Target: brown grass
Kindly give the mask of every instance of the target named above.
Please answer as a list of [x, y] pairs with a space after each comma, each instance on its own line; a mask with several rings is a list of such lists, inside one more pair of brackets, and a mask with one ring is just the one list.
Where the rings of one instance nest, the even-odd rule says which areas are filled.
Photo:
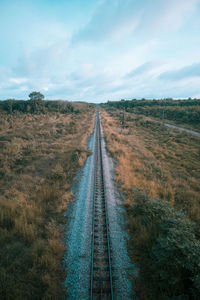
[[[164, 299], [182, 297], [189, 299], [197, 299], [199, 292], [199, 288], [196, 284], [199, 276], [199, 252], [200, 246], [199, 242], [200, 216], [200, 172], [199, 139], [195, 137], [169, 129], [159, 124], [145, 118], [126, 114], [124, 128], [122, 128], [122, 112], [114, 109], [109, 113], [102, 111], [102, 122], [109, 152], [115, 159], [115, 165], [116, 181], [123, 191], [124, 203], [127, 210], [127, 227], [130, 238], [128, 242], [129, 253], [133, 263], [138, 266], [138, 277], [133, 279], [133, 288], [140, 299]], [[179, 210], [184, 210], [185, 214], [180, 214]]]
[[[84, 104], [76, 105], [76, 109], [79, 108], [79, 113], [71, 114], [50, 113], [43, 115], [19, 114], [7, 115], [2, 112], [0, 132], [0, 172], [1, 188], [0, 203], [1, 207], [0, 214], [0, 241], [1, 245], [0, 254], [0, 299], [63, 299], [65, 294], [62, 284], [65, 277], [65, 271], [62, 266], [62, 262], [65, 249], [64, 241], [64, 234], [61, 229], [65, 221], [64, 213], [71, 198], [70, 186], [77, 171], [83, 164], [89, 154], [86, 143], [88, 137], [92, 132], [94, 125], [94, 109]], [[87, 115], [84, 113], [87, 108]]]
[[120, 111], [115, 111], [112, 115], [103, 110], [102, 116], [103, 125], [108, 149], [113, 156], [117, 159], [116, 170], [116, 180], [121, 186], [127, 196], [126, 200], [129, 205], [132, 203], [135, 191], [139, 190], [145, 194], [151, 199], [159, 198], [172, 203], [176, 208], [185, 210], [190, 218], [195, 221], [200, 220], [200, 189], [199, 184], [200, 176], [199, 139], [195, 137], [166, 128], [159, 124], [145, 120], [139, 117], [131, 117], [129, 114], [125, 119], [125, 128], [122, 130]]

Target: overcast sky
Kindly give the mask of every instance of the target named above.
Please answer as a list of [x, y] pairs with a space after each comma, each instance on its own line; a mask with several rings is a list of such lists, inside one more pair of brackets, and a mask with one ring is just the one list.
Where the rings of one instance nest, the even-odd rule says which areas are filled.
[[35, 90], [43, 93], [46, 99], [62, 99], [101, 102], [123, 98], [127, 99], [136, 98], [155, 98], [172, 97], [176, 98], [193, 97], [200, 97], [200, 0], [0, 0], [0, 99], [14, 98], [19, 99], [27, 99], [30, 92]]

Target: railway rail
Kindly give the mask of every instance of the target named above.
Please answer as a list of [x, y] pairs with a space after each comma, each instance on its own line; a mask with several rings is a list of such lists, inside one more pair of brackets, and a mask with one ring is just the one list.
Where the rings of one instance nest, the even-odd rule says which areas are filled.
[[107, 209], [105, 194], [102, 153], [101, 138], [100, 120], [99, 113], [99, 108], [97, 111], [96, 127], [95, 150], [95, 158], [94, 187], [93, 210], [92, 234], [91, 265], [91, 271], [90, 294], [90, 299], [114, 299], [113, 296], [112, 269], [111, 264], [111, 251], [109, 235], [109, 229]]

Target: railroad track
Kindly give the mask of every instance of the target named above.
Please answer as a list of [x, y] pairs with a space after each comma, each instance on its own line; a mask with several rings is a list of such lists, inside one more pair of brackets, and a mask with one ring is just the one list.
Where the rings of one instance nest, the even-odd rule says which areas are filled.
[[101, 137], [99, 110], [97, 110], [96, 130], [95, 149], [95, 166], [94, 191], [93, 214], [92, 237], [91, 266], [90, 299], [113, 299], [112, 271], [111, 264], [111, 256], [109, 234], [109, 228], [106, 202], [105, 195], [104, 185], [103, 164], [102, 156]]

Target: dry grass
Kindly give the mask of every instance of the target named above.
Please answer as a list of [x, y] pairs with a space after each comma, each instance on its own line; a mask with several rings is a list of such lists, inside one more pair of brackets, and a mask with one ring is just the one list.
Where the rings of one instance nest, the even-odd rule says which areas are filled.
[[[200, 162], [199, 139], [170, 129], [142, 117], [136, 117], [126, 114], [125, 119], [125, 127], [122, 129], [122, 113], [116, 109], [108, 113], [103, 109], [102, 114], [102, 122], [108, 150], [115, 159], [115, 165], [116, 181], [123, 191], [125, 206], [127, 210], [127, 228], [130, 234], [129, 245], [129, 251], [132, 262], [139, 267], [139, 276], [133, 279], [134, 288], [140, 299], [176, 299], [173, 297], [180, 297], [186, 299], [196, 299], [200, 289], [196, 283], [199, 277], [199, 255], [200, 245], [198, 240], [200, 229], [200, 188], [199, 184], [200, 176]], [[180, 209], [184, 211], [185, 215], [179, 213]]]
[[[0, 174], [1, 188], [0, 203], [1, 207], [0, 216], [0, 241], [1, 245], [0, 254], [0, 299], [64, 299], [64, 293], [62, 285], [65, 275], [62, 265], [62, 261], [65, 249], [63, 233], [61, 229], [65, 222], [64, 213], [71, 198], [70, 186], [77, 171], [83, 164], [89, 153], [86, 144], [88, 136], [92, 133], [94, 122], [94, 109], [83, 104], [79, 107], [77, 103], [75, 109], [79, 108], [79, 113], [68, 114], [52, 113], [37, 115], [15, 113], [11, 115], [2, 113], [1, 117], [0, 138]], [[84, 113], [87, 108], [87, 115]]]
[[163, 126], [150, 121], [146, 121], [138, 117], [125, 116], [125, 128], [121, 129], [120, 117], [120, 113], [116, 111], [112, 116], [103, 111], [102, 116], [104, 130], [107, 142], [108, 149], [118, 162], [116, 166], [116, 180], [120, 183], [123, 190], [127, 196], [127, 202], [131, 205], [134, 193], [134, 190], [139, 190], [145, 194], [151, 199], [159, 198], [171, 202], [176, 208], [185, 209], [191, 219], [197, 221], [200, 219], [200, 186], [199, 188], [200, 172], [199, 139], [191, 136], [168, 129]]

